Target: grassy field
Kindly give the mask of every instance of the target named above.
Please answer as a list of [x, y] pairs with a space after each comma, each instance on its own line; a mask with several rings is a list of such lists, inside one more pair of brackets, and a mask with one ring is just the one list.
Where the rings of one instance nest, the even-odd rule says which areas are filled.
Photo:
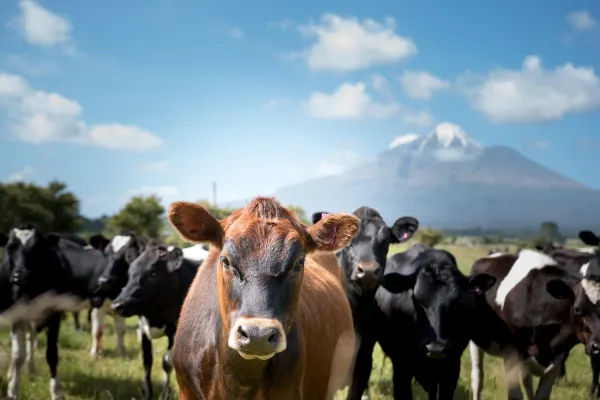
[[[112, 318], [108, 317], [104, 337], [104, 357], [96, 361], [88, 355], [91, 338], [88, 332], [80, 333], [74, 332], [72, 316], [68, 316], [61, 328], [59, 349], [60, 355], [59, 374], [67, 399], [87, 400], [92, 399], [113, 399], [128, 400], [141, 398], [141, 386], [143, 375], [140, 347], [135, 334], [136, 317], [128, 320], [128, 332], [126, 336], [126, 345], [130, 355], [130, 360], [122, 360], [114, 351], [116, 342], [112, 324]], [[567, 364], [567, 381], [559, 383], [554, 389], [552, 398], [562, 400], [587, 399], [588, 386], [592, 377], [588, 360], [585, 356], [581, 344], [572, 351]], [[39, 346], [36, 355], [36, 373], [30, 377], [24, 373], [21, 388], [21, 399], [40, 400], [48, 398], [48, 371], [45, 361], [45, 335], [40, 335]], [[383, 358], [380, 350], [377, 346], [374, 356], [374, 365], [370, 383], [372, 400], [392, 399], [392, 367], [389, 360], [382, 364]], [[502, 364], [500, 360], [487, 356], [485, 360], [484, 398], [492, 400], [506, 398]], [[474, 260], [486, 254], [486, 249], [454, 246], [439, 246], [452, 252], [457, 259], [463, 272], [467, 273]], [[6, 380], [5, 375], [10, 353], [10, 341], [6, 332], [1, 332], [0, 337], [0, 367], [3, 371], [0, 377], [0, 399], [6, 394]], [[463, 357], [461, 375], [455, 399], [470, 399], [470, 361], [467, 350]], [[154, 364], [153, 377], [155, 385], [155, 394], [159, 394], [162, 377], [161, 360], [166, 344], [166, 338], [154, 341]], [[415, 385], [415, 398], [421, 399], [427, 398], [419, 387]], [[390, 252], [400, 251], [404, 247], [396, 246]], [[341, 400], [345, 398], [341, 392], [337, 398]], [[174, 390], [176, 386], [174, 376], [172, 386]], [[85, 321], [83, 312], [81, 320]]]

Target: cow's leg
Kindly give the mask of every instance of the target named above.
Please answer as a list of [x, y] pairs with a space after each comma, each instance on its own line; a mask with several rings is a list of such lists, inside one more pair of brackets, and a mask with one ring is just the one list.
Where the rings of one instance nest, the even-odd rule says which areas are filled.
[[162, 385], [161, 399], [165, 400], [168, 399], [169, 392], [170, 386], [170, 375], [173, 369], [172, 360], [172, 349], [174, 341], [174, 337], [175, 329], [171, 329], [173, 330], [167, 334], [168, 346], [166, 351], [163, 357], [162, 366], [164, 374], [163, 387]]
[[80, 315], [79, 311], [73, 311], [72, 313], [74, 324], [75, 330], [76, 332], [80, 332], [82, 331], [79, 316]]
[[102, 341], [104, 319], [106, 314], [106, 308], [104, 302], [100, 307], [92, 309], [91, 314], [92, 348], [91, 346], [90, 355], [96, 357], [102, 354]]
[[11, 339], [11, 359], [7, 377], [8, 379], [7, 398], [10, 400], [15, 400], [18, 398], [20, 383], [21, 369], [24, 362], [26, 354], [25, 333], [24, 323], [17, 323], [12, 326], [10, 335]]
[[[600, 398], [600, 391], [598, 391], [599, 380], [600, 376], [600, 356], [596, 355], [590, 356], [590, 360], [592, 371], [592, 380], [590, 388], [589, 395], [590, 400], [594, 400], [596, 398]], [[597, 396], [595, 396], [596, 394], [597, 392]]]
[[126, 331], [126, 325], [125, 318], [115, 314], [113, 315], [114, 319], [114, 323], [117, 339], [117, 349], [119, 353], [123, 358], [127, 359], [128, 357], [124, 342], [124, 338]]
[[508, 400], [523, 400], [523, 395], [520, 388], [521, 366], [520, 358], [516, 354], [512, 353], [513, 354], [505, 354], [503, 358], [506, 376], [506, 380], [508, 391]]
[[545, 371], [544, 375], [540, 379], [536, 392], [535, 396], [535, 400], [549, 400], [551, 395], [552, 389], [561, 371], [560, 363], [554, 363], [549, 366]]
[[440, 378], [439, 385], [439, 400], [453, 400], [460, 374], [461, 361], [459, 356], [454, 359], [448, 360], [444, 372]]
[[141, 338], [142, 356], [145, 373], [144, 389], [145, 399], [153, 399], [153, 393], [151, 376], [151, 372], [153, 360], [152, 348], [152, 344], [151, 340], [146, 334], [142, 333]]
[[367, 388], [372, 368], [372, 357], [373, 351], [376, 341], [372, 338], [365, 335], [360, 341], [356, 357], [354, 364], [354, 368], [352, 376], [352, 381], [348, 391], [347, 400], [363, 400], [370, 398], [367, 396], [363, 396]]
[[412, 379], [414, 374], [412, 370], [415, 366], [408, 363], [414, 363], [415, 361], [413, 357], [406, 358], [402, 357], [391, 357], [393, 365], [393, 382], [394, 400], [413, 400], [412, 387]]
[[473, 400], [480, 400], [481, 398], [482, 386], [484, 375], [483, 363], [484, 353], [473, 341], [469, 341], [469, 348], [471, 363], [471, 387], [473, 395]]
[[27, 372], [31, 375], [35, 373], [35, 351], [37, 347], [37, 333], [36, 329], [34, 325], [27, 323], [26, 344], [26, 353], [27, 351], [26, 360]]
[[47, 322], [47, 339], [46, 358], [50, 371], [51, 378], [50, 379], [50, 388], [51, 400], [56, 400], [63, 399], [63, 396], [60, 390], [60, 386], [57, 369], [59, 359], [58, 352], [58, 341], [61, 319], [61, 314], [57, 313], [49, 318]]
[[534, 400], [535, 394], [533, 384], [533, 375], [529, 369], [524, 365], [521, 372], [523, 386], [525, 390], [526, 398], [529, 400]]

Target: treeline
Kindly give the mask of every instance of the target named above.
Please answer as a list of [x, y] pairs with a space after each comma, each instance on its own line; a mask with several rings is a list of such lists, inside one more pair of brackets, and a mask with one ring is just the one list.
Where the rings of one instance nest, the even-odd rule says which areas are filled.
[[[165, 214], [167, 205], [163, 205], [160, 198], [156, 196], [136, 196], [131, 198], [120, 211], [113, 215], [106, 215], [96, 219], [90, 219], [80, 214], [80, 201], [76, 195], [68, 189], [66, 184], [58, 181], [52, 181], [46, 186], [41, 186], [30, 183], [17, 182], [11, 183], [0, 183], [0, 232], [7, 232], [20, 223], [32, 223], [45, 232], [76, 233], [86, 238], [93, 233], [102, 233], [109, 237], [123, 231], [134, 231], [141, 235], [164, 240], [168, 243], [182, 246], [186, 245], [173, 230], [167, 220]], [[218, 219], [223, 219], [232, 213], [234, 209], [216, 207], [204, 199], [197, 202], [202, 205]], [[300, 206], [288, 206], [304, 223], [309, 224], [304, 211]]]

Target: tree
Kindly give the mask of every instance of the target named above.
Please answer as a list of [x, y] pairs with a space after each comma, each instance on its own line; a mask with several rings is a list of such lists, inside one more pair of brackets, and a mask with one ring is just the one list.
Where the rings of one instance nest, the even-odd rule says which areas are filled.
[[107, 224], [107, 229], [111, 234], [115, 234], [121, 231], [132, 231], [138, 234], [154, 238], [159, 238], [162, 236], [164, 225], [163, 225], [165, 209], [160, 203], [160, 199], [156, 196], [152, 195], [147, 197], [141, 196], [134, 197], [115, 215], [110, 218]]
[[541, 239], [548, 243], [552, 243], [557, 242], [564, 245], [565, 239], [561, 233], [560, 233], [558, 225], [552, 221], [543, 221], [540, 227], [540, 235]]
[[444, 234], [442, 231], [431, 228], [424, 227], [418, 229], [416, 236], [417, 241], [430, 247], [434, 247], [438, 244], [441, 243], [444, 238]]
[[79, 199], [71, 192], [67, 191], [67, 185], [58, 181], [52, 181], [46, 187], [28, 183], [20, 182], [0, 184], [0, 208], [3, 212], [0, 216], [0, 232], [7, 232], [20, 223], [33, 223], [41, 230], [45, 232], [52, 231], [70, 233], [76, 232], [82, 224], [79, 215]]
[[231, 215], [235, 209], [229, 208], [220, 208], [213, 205], [207, 200], [203, 199], [196, 202], [203, 207], [217, 219], [219, 220], [224, 219]]
[[293, 205], [288, 205], [287, 208], [291, 211], [297, 215], [297, 216], [301, 221], [303, 223], [306, 225], [311, 225], [311, 222], [306, 218], [306, 214], [304, 209], [302, 207]]

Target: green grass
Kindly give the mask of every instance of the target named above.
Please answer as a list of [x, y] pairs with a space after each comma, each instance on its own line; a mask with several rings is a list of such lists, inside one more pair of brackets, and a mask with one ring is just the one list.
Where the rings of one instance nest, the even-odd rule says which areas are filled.
[[[89, 332], [79, 333], [74, 331], [72, 318], [70, 314], [61, 326], [59, 350], [60, 357], [59, 374], [67, 399], [87, 400], [92, 399], [110, 400], [115, 399], [126, 400], [141, 399], [141, 386], [143, 378], [143, 370], [139, 343], [135, 334], [136, 317], [129, 319], [126, 337], [126, 346], [130, 355], [130, 360], [122, 360], [115, 352], [116, 344], [111, 317], [107, 317], [105, 333], [103, 338], [104, 356], [96, 361], [89, 354], [91, 339]], [[591, 372], [588, 359], [583, 352], [582, 346], [578, 345], [572, 352], [567, 363], [567, 381], [559, 383], [554, 389], [552, 399], [565, 400], [587, 399], [588, 386], [591, 379]], [[45, 334], [39, 337], [39, 347], [36, 353], [36, 373], [30, 377], [23, 371], [23, 378], [21, 386], [21, 399], [32, 400], [48, 399], [48, 371], [45, 361]], [[374, 354], [374, 364], [370, 382], [372, 400], [392, 399], [392, 368], [390, 360], [386, 360], [382, 368], [383, 357], [380, 348], [376, 347]], [[492, 400], [506, 398], [506, 392], [503, 375], [503, 366], [499, 359], [489, 356], [485, 357], [484, 398]], [[455, 246], [440, 246], [452, 252], [456, 257], [463, 272], [467, 273], [474, 260], [488, 253], [486, 249]], [[0, 332], [0, 339], [0, 399], [6, 394], [6, 373], [10, 352], [10, 344], [7, 332]], [[470, 399], [470, 360], [467, 350], [463, 356], [460, 378], [455, 399]], [[156, 399], [160, 391], [160, 385], [162, 381], [161, 359], [167, 343], [165, 338], [154, 341], [154, 362], [153, 377]], [[426, 399], [425, 395], [419, 386], [414, 384], [415, 399]], [[401, 251], [406, 246], [393, 246], [391, 253]], [[345, 399], [344, 393], [340, 393], [335, 400]], [[173, 374], [172, 386], [175, 391], [176, 385]]]

